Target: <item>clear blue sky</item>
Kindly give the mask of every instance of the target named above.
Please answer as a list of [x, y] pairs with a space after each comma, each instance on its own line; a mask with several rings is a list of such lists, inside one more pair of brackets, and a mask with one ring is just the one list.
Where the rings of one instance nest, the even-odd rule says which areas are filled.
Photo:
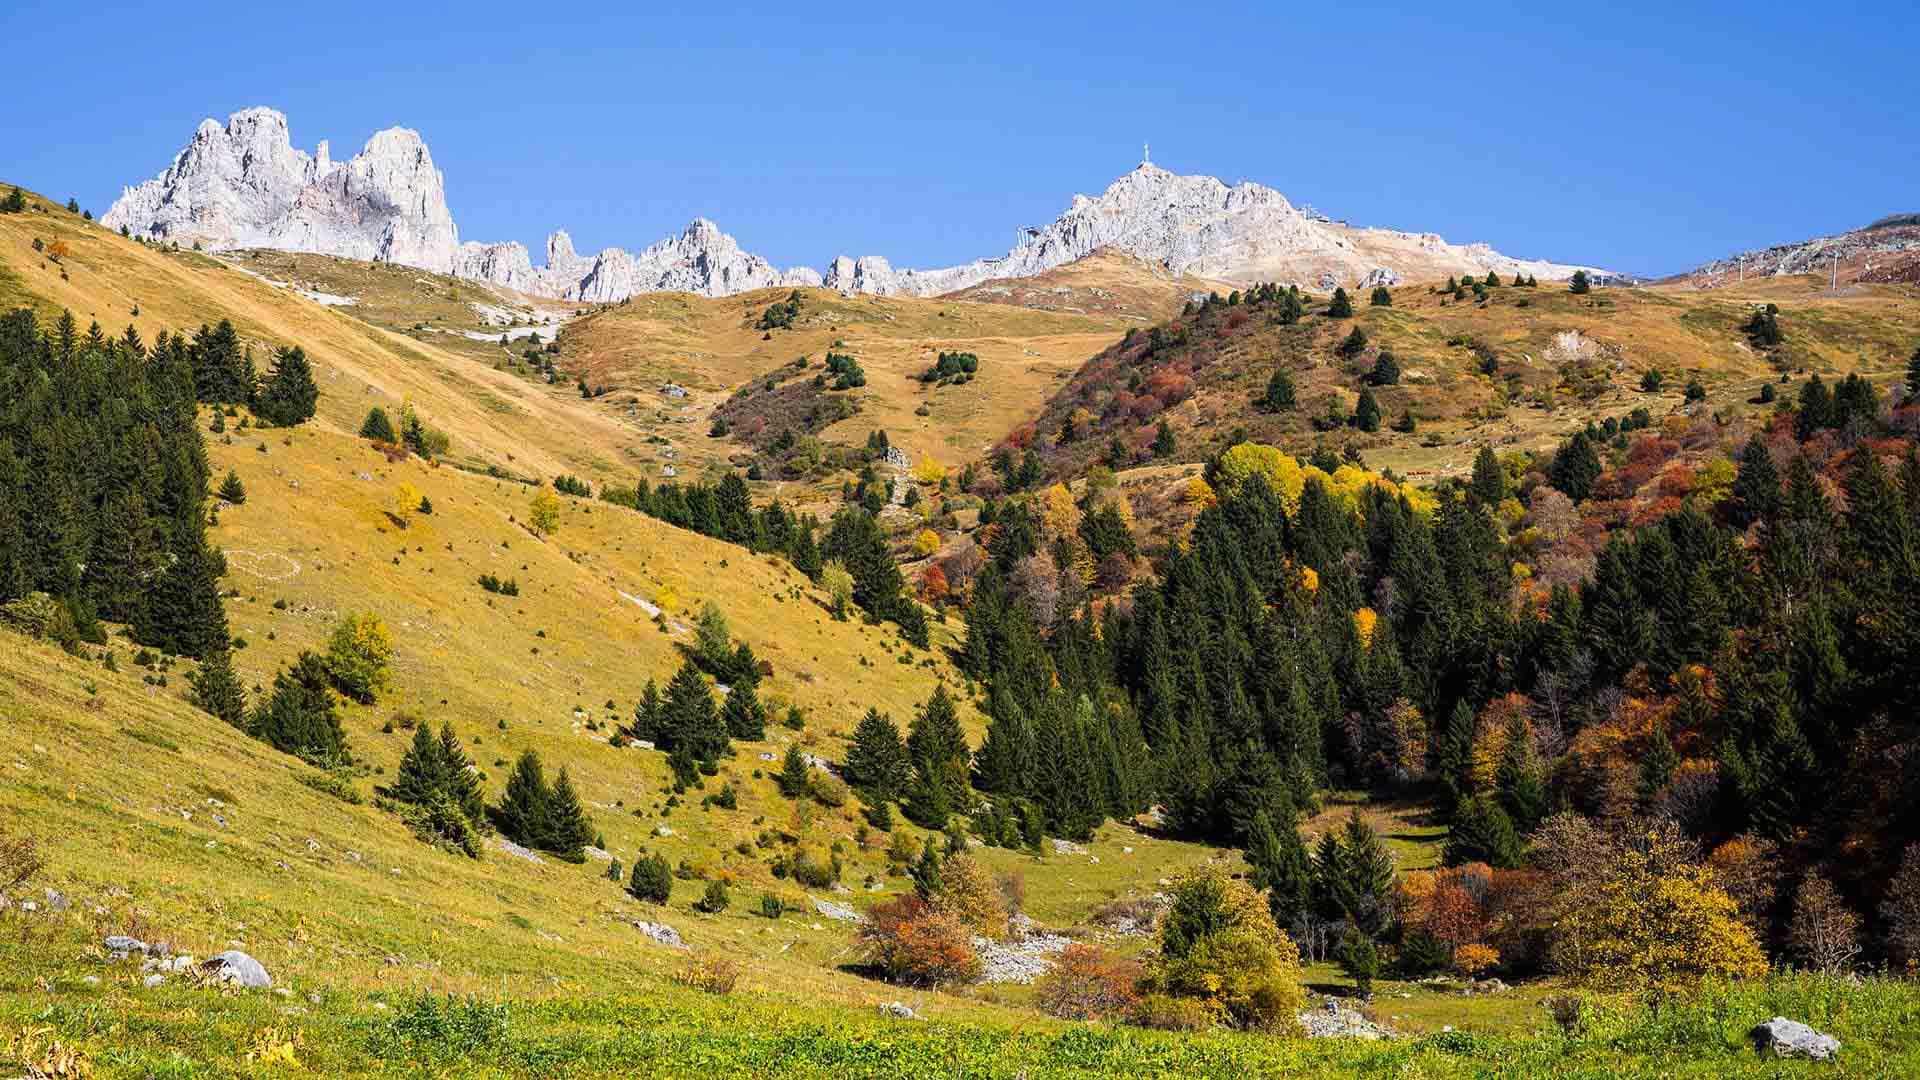
[[1671, 271], [1741, 248], [1834, 232], [1891, 212], [1920, 210], [1920, 19], [1914, 4], [1416, 4], [1400, 12], [1343, 4], [1213, 6], [992, 4], [892, 5], [873, 11], [791, 3], [740, 14], [719, 3], [600, 16], [575, 13], [614, 5], [479, 3], [442, 11], [406, 4], [27, 5], [10, 11], [3, 178], [104, 211], [123, 185], [158, 174], [203, 119], [261, 103], [288, 113], [296, 146], [330, 139], [336, 160], [350, 156], [375, 129], [398, 124], [422, 131], [442, 172], [462, 239], [540, 241], [552, 227], [569, 228], [581, 250], [649, 244], [703, 214], [779, 265], [821, 265], [836, 254], [885, 254], [898, 265], [938, 266], [1005, 251], [1017, 225], [1052, 220], [1075, 192], [1095, 193], [1136, 162], [1144, 139], [1165, 168], [1259, 181], [1349, 220], [1487, 241], [1511, 254], [1584, 261], [1632, 271]]

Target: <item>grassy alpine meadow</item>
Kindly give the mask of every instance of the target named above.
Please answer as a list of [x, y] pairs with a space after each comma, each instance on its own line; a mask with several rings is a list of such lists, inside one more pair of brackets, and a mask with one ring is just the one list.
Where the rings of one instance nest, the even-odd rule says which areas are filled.
[[[1533, 1028], [1491, 1032], [1476, 1029], [1481, 1003], [1463, 1000], [1453, 1029], [1391, 1041], [1297, 1040], [1235, 1033], [1181, 1034], [990, 1015], [912, 1019], [750, 990], [719, 997], [648, 975], [588, 995], [565, 982], [521, 995], [361, 989], [302, 979], [288, 994], [142, 986], [138, 976], [88, 957], [85, 940], [67, 928], [23, 928], [16, 918], [0, 954], [0, 1063], [36, 1076], [222, 1077], [267, 1075], [509, 1077], [595, 1077], [725, 1075], [764, 1077], [1065, 1077], [1234, 1076], [1557, 1077], [1910, 1076], [1920, 1064], [1920, 1039], [1913, 1034], [1920, 998], [1911, 984], [1875, 978], [1855, 983], [1793, 974], [1743, 986], [1716, 986], [1658, 1008], [1603, 996], [1588, 997], [1570, 1031], [1547, 1022], [1542, 1007]], [[1803, 1016], [1843, 1040], [1845, 1058], [1839, 1063], [1764, 1060], [1752, 1050], [1745, 1033], [1757, 1021], [1781, 1013]]]

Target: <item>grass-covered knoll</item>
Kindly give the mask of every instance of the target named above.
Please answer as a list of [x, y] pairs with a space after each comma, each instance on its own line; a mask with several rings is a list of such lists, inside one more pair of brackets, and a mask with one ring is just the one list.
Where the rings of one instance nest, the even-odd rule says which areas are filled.
[[[790, 329], [761, 329], [766, 309], [786, 302], [794, 290], [772, 289], [713, 299], [677, 293], [643, 294], [570, 323], [561, 338], [560, 368], [612, 391], [596, 404], [675, 444], [676, 456], [642, 456], [638, 471], [656, 483], [664, 464], [685, 471], [728, 458], [742, 443], [707, 437], [708, 417], [739, 386], [806, 355], [818, 371], [828, 349], [853, 356], [867, 373], [866, 385], [849, 391], [859, 399], [860, 413], [824, 433], [832, 441], [858, 445], [877, 427], [912, 455], [952, 464], [976, 457], [1018, 417], [1036, 408], [1074, 368], [1140, 320], [1115, 314], [1058, 313], [947, 298], [844, 296], [827, 289], [803, 289]], [[979, 377], [961, 386], [931, 386], [918, 380], [943, 351], [973, 352], [980, 359]], [[669, 382], [690, 391], [684, 400], [660, 393]]]
[[[443, 333], [409, 337], [366, 321], [351, 307], [327, 306], [199, 253], [136, 243], [34, 194], [23, 214], [0, 214], [0, 311], [29, 306], [50, 326], [63, 310], [71, 311], [83, 331], [96, 320], [110, 338], [131, 326], [150, 344], [162, 330], [188, 334], [203, 324], [229, 319], [263, 371], [275, 348], [298, 345], [310, 356], [321, 392], [318, 424], [328, 430], [355, 433], [370, 406], [383, 405], [391, 412], [409, 397], [429, 424], [449, 432], [453, 462], [546, 476], [618, 460], [642, 444], [644, 436], [584, 402], [571, 387], [549, 385], [500, 369], [465, 349], [479, 343]], [[424, 272], [375, 267], [364, 271], [369, 280], [388, 281], [396, 305], [414, 287], [426, 298], [434, 292], [401, 274], [430, 278]], [[297, 276], [304, 282], [314, 278], [324, 260], [310, 256]], [[349, 273], [372, 264], [341, 264], [331, 272]]]

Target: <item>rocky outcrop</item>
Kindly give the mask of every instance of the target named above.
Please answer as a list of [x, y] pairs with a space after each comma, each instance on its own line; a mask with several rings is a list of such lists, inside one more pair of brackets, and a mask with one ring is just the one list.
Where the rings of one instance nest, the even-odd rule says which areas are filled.
[[219, 249], [261, 247], [401, 263], [443, 273], [454, 273], [459, 247], [456, 228], [445, 202], [442, 178], [418, 133], [398, 127], [376, 133], [360, 152], [342, 164], [333, 162], [324, 141], [312, 157], [293, 147], [284, 115], [261, 107], [232, 114], [224, 128], [212, 119], [203, 122], [186, 148], [159, 177], [127, 189], [103, 217], [102, 223], [150, 238]]
[[883, 256], [837, 257], [823, 273], [804, 267], [781, 270], [702, 217], [683, 231], [636, 252], [612, 246], [589, 258], [578, 254], [566, 232], [551, 233], [542, 267], [520, 243], [460, 243], [438, 170], [418, 133], [400, 127], [378, 132], [352, 159], [336, 164], [322, 142], [312, 156], [293, 147], [284, 115], [258, 107], [233, 114], [225, 126], [207, 119], [162, 175], [124, 192], [102, 221], [150, 238], [221, 249], [264, 247], [406, 264], [533, 294], [584, 302], [615, 302], [646, 292], [679, 291], [717, 297], [765, 287], [825, 286], [849, 294], [928, 296], [950, 293], [994, 279], [1028, 277], [1111, 248], [1175, 273], [1236, 282], [1367, 285], [1469, 273], [1565, 278], [1577, 267], [1505, 256], [1484, 245], [1454, 245], [1433, 234], [1356, 228], [1294, 206], [1278, 191], [1249, 181], [1230, 186], [1213, 177], [1179, 175], [1143, 162], [1096, 197], [1078, 195], [1051, 225], [1024, 229], [1006, 254], [941, 269], [896, 268]]

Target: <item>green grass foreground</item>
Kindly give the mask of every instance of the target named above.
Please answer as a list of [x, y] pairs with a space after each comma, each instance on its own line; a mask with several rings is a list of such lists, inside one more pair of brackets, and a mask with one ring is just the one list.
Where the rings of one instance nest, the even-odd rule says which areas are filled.
[[[291, 998], [263, 992], [221, 993], [179, 983], [144, 989], [132, 965], [109, 966], [81, 956], [86, 943], [72, 937], [25, 939], [12, 933], [0, 947], [0, 1074], [32, 1073], [35, 1061], [18, 1053], [22, 1043], [45, 1049], [53, 1039], [88, 1056], [96, 1076], [174, 1078], [276, 1075], [506, 1077], [720, 1076], [735, 1077], [1012, 1077], [1149, 1076], [1446, 1077], [1791, 1076], [1900, 1077], [1920, 1074], [1920, 985], [1877, 977], [1857, 983], [1798, 974], [1708, 991], [1660, 1010], [1595, 1000], [1578, 1035], [1564, 1035], [1544, 1018], [1525, 1034], [1494, 1035], [1461, 1030], [1387, 1042], [1282, 1039], [1227, 1033], [1176, 1035], [1117, 1026], [902, 1020], [839, 1008], [806, 1007], [747, 992], [718, 998], [659, 979], [657, 992], [596, 997], [569, 991], [538, 1000], [491, 1000], [303, 988]], [[1752, 1024], [1777, 1014], [1803, 1020], [1843, 1040], [1839, 1059], [1825, 1063], [1763, 1060], [1746, 1040]], [[1463, 999], [1462, 1025], [1472, 1025], [1472, 999]]]

